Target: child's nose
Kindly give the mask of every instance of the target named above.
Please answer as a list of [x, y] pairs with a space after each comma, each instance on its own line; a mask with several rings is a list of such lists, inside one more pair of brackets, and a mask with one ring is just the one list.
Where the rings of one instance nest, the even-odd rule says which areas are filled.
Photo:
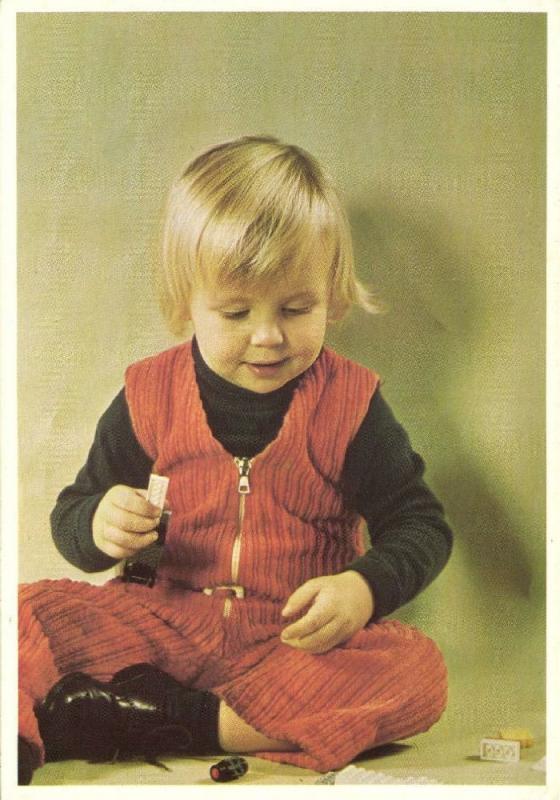
[[275, 347], [281, 345], [284, 340], [284, 335], [280, 325], [275, 321], [263, 321], [255, 325], [251, 337], [251, 342], [254, 346], [267, 347]]

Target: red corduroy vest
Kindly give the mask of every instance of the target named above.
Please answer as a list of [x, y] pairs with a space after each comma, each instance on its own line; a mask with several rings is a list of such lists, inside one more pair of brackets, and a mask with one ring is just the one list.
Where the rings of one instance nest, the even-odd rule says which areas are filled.
[[[347, 448], [362, 422], [379, 379], [374, 373], [326, 348], [300, 381], [276, 439], [248, 463], [237, 462], [211, 434], [199, 394], [190, 341], [130, 366], [126, 374], [126, 395], [135, 434], [146, 453], [154, 460], [153, 472], [170, 477], [167, 499], [173, 514], [158, 572], [159, 579], [178, 580], [194, 590], [228, 584], [243, 587], [245, 594], [281, 601], [309, 578], [338, 572], [365, 549], [359, 516], [344, 509], [338, 485]], [[248, 470], [247, 481], [239, 474]]]

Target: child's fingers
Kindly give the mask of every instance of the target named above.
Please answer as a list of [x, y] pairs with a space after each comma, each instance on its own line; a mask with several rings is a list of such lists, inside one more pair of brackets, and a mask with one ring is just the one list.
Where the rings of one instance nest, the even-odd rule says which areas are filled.
[[153, 517], [148, 517], [129, 512], [114, 506], [107, 512], [106, 521], [107, 525], [125, 532], [136, 534], [142, 534], [154, 530], [158, 523], [158, 519]]
[[[147, 500], [148, 494], [148, 489], [135, 489], [136, 492], [140, 493], [143, 498]], [[163, 505], [163, 510], [170, 510], [170, 505], [168, 499], [166, 498]], [[150, 502], [150, 506], [158, 510], [161, 515], [162, 508], [151, 503]]]
[[302, 638], [310, 635], [324, 627], [336, 616], [335, 612], [331, 612], [324, 608], [317, 606], [313, 606], [302, 618], [291, 624], [284, 629], [281, 635], [282, 641], [293, 638]]
[[292, 593], [281, 612], [283, 616], [290, 616], [302, 609], [312, 601], [320, 589], [313, 578], [302, 585]]
[[113, 506], [123, 511], [128, 512], [153, 519], [158, 519], [161, 514], [161, 509], [149, 502], [146, 498], [146, 491], [122, 485], [116, 485], [110, 491], [110, 498]]
[[294, 648], [314, 653], [321, 653], [326, 652], [346, 638], [344, 632], [341, 628], [339, 620], [335, 617], [330, 622], [306, 636], [288, 640], [285, 643]]
[[105, 542], [108, 550], [112, 550], [108, 554], [115, 558], [125, 558], [133, 555], [151, 544], [157, 540], [158, 534], [154, 531], [141, 534], [130, 533], [114, 528], [109, 527], [106, 530]]

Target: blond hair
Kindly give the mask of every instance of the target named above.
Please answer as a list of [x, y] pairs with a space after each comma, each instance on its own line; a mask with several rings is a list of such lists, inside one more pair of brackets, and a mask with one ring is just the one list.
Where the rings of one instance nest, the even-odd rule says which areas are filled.
[[220, 283], [244, 281], [258, 282], [274, 278], [280, 270], [304, 263], [320, 247], [328, 247], [332, 253], [329, 310], [333, 318], [341, 318], [353, 303], [373, 313], [377, 310], [372, 297], [355, 275], [352, 243], [348, 220], [336, 191], [313, 156], [297, 146], [285, 144], [270, 136], [246, 136], [208, 149], [192, 161], [173, 184], [169, 193], [164, 217], [162, 251], [163, 256], [159, 284], [160, 302], [170, 330], [177, 335], [183, 335], [189, 318], [189, 299], [193, 287], [214, 280]]

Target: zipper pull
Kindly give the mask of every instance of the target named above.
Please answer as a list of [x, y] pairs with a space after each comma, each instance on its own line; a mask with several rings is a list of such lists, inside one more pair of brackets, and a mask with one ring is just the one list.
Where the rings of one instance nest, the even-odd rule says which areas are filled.
[[241, 494], [250, 494], [249, 473], [252, 463], [251, 459], [245, 457], [243, 458], [236, 458], [234, 459], [240, 475], [238, 486], [238, 492]]

